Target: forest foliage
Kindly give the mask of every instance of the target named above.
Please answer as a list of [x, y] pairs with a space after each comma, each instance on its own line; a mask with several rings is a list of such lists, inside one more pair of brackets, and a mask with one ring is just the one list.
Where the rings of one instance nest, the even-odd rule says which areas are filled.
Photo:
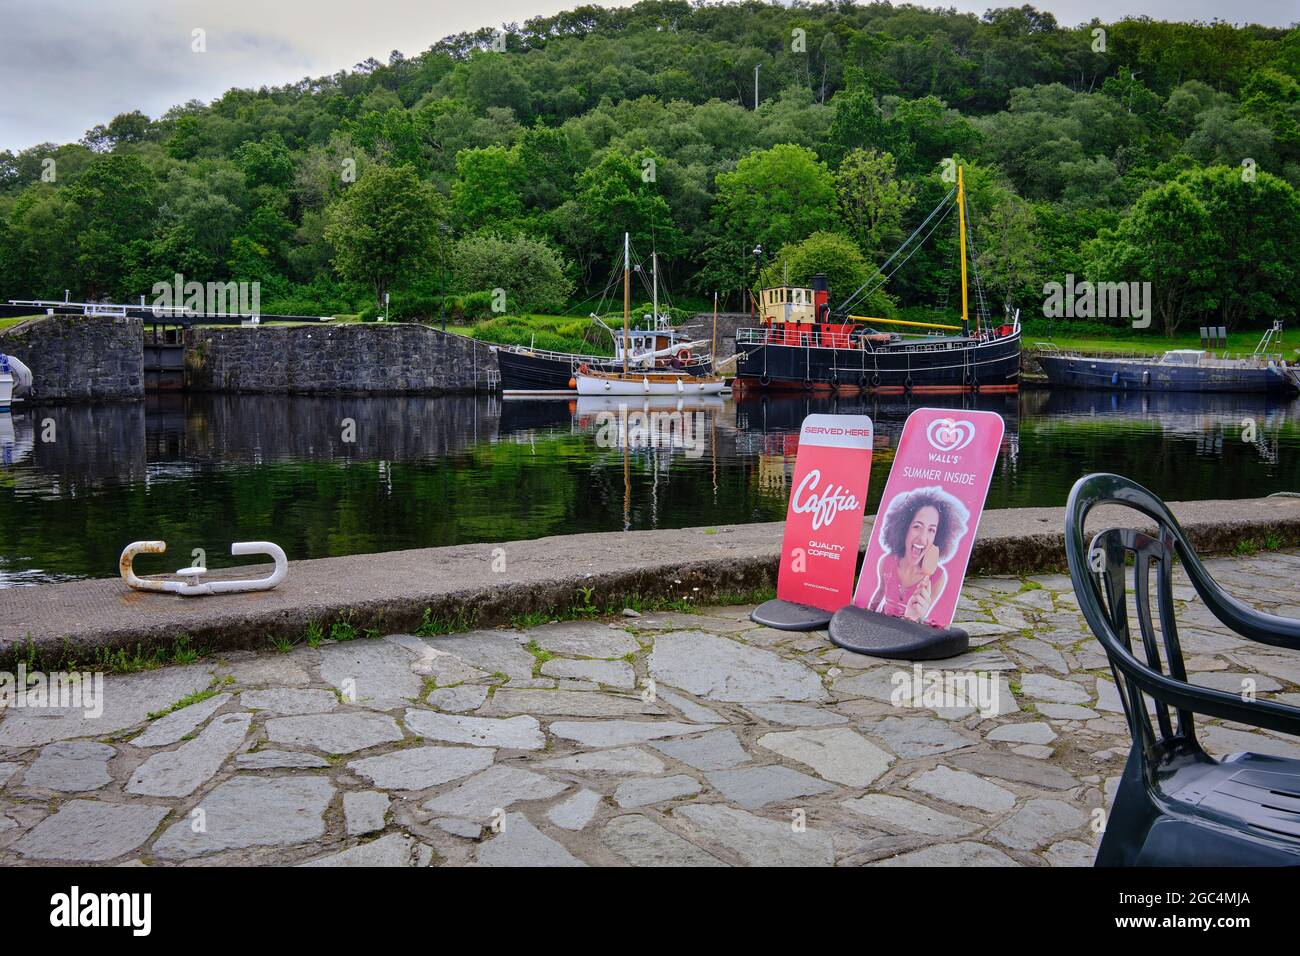
[[[509, 312], [597, 310], [628, 231], [643, 257], [656, 250], [662, 276], [679, 301], [720, 297], [735, 308], [758, 277], [802, 282], [818, 270], [847, 285], [873, 273], [949, 192], [953, 162], [965, 167], [976, 257], [988, 310], [999, 314], [1007, 302], [1040, 315], [1044, 282], [1151, 281], [1156, 319], [1168, 331], [1211, 318], [1232, 328], [1295, 316], [1300, 283], [1300, 30], [1132, 19], [1067, 27], [1030, 6], [991, 9], [982, 16], [885, 3], [719, 4], [645, 0], [622, 10], [585, 6], [546, 18], [448, 37], [419, 55], [370, 59], [347, 71], [278, 88], [233, 89], [211, 103], [187, 102], [156, 118], [128, 112], [88, 131], [81, 141], [0, 153], [0, 298], [134, 299], [178, 273], [197, 281], [259, 281], [265, 312], [320, 314], [374, 309], [389, 292], [398, 317], [435, 318], [446, 289], [455, 319], [490, 319], [502, 300]], [[956, 305], [956, 231], [950, 219], [869, 304], [882, 312], [901, 305]]]

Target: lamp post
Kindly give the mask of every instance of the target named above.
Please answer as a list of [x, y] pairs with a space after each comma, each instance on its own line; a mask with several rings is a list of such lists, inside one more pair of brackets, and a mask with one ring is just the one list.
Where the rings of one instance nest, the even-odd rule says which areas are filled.
[[441, 272], [440, 295], [441, 324], [442, 332], [446, 333], [446, 259], [445, 250], [447, 231], [446, 223], [439, 223]]
[[[764, 251], [761, 243], [756, 245], [752, 251], [752, 255], [754, 259], [754, 287], [756, 291], [760, 283], [761, 271], [761, 267], [764, 255]], [[756, 306], [757, 301], [756, 292], [752, 292], [751, 297]]]

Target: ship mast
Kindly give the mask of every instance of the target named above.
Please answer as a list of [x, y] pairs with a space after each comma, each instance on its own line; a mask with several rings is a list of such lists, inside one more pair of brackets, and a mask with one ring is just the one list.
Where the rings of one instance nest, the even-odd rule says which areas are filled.
[[623, 339], [623, 373], [626, 377], [629, 373], [628, 358], [628, 352], [630, 345], [630, 239], [629, 234], [625, 232], [624, 294], [623, 327], [624, 334]]
[[[967, 283], [965, 200], [963, 168], [959, 166], [957, 170], [957, 202], [959, 210], [959, 230], [961, 273], [962, 330], [964, 335], [969, 335], [968, 296]], [[977, 334], [978, 332], [978, 318], [977, 320]]]
[[659, 326], [657, 284], [657, 252], [652, 249], [652, 303], [653, 323], [652, 327], [654, 331], [658, 330]]

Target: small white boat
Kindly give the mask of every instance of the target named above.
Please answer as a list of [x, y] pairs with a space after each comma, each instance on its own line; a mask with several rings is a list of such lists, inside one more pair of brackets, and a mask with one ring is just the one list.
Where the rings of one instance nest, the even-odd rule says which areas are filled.
[[[622, 353], [622, 370], [598, 370], [585, 363], [575, 371], [574, 379], [579, 396], [617, 395], [628, 396], [678, 396], [719, 395], [727, 384], [720, 376], [691, 376], [682, 372], [659, 369], [636, 370], [632, 367], [630, 355], [626, 349]], [[624, 263], [624, 303], [623, 342], [630, 342], [630, 236], [625, 232]], [[657, 267], [654, 288], [654, 311], [658, 314]]]
[[30, 390], [32, 383], [32, 375], [30, 369], [15, 357], [0, 353], [0, 411], [6, 411], [12, 407], [13, 401]]
[[579, 396], [649, 396], [684, 397], [721, 394], [726, 384], [724, 378], [711, 376], [703, 377], [690, 376], [682, 373], [655, 372], [599, 372], [580, 368], [575, 376]]

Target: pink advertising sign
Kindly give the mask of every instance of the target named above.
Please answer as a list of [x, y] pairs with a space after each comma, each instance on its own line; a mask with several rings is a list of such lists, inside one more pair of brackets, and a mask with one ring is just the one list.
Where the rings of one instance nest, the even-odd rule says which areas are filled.
[[777, 591], [778, 599], [836, 612], [850, 601], [869, 481], [872, 450], [873, 426], [869, 416], [815, 414], [803, 421], [783, 539]]
[[951, 625], [1004, 432], [1004, 420], [995, 413], [921, 407], [908, 417], [897, 447], [853, 601], [858, 607], [945, 628]]

